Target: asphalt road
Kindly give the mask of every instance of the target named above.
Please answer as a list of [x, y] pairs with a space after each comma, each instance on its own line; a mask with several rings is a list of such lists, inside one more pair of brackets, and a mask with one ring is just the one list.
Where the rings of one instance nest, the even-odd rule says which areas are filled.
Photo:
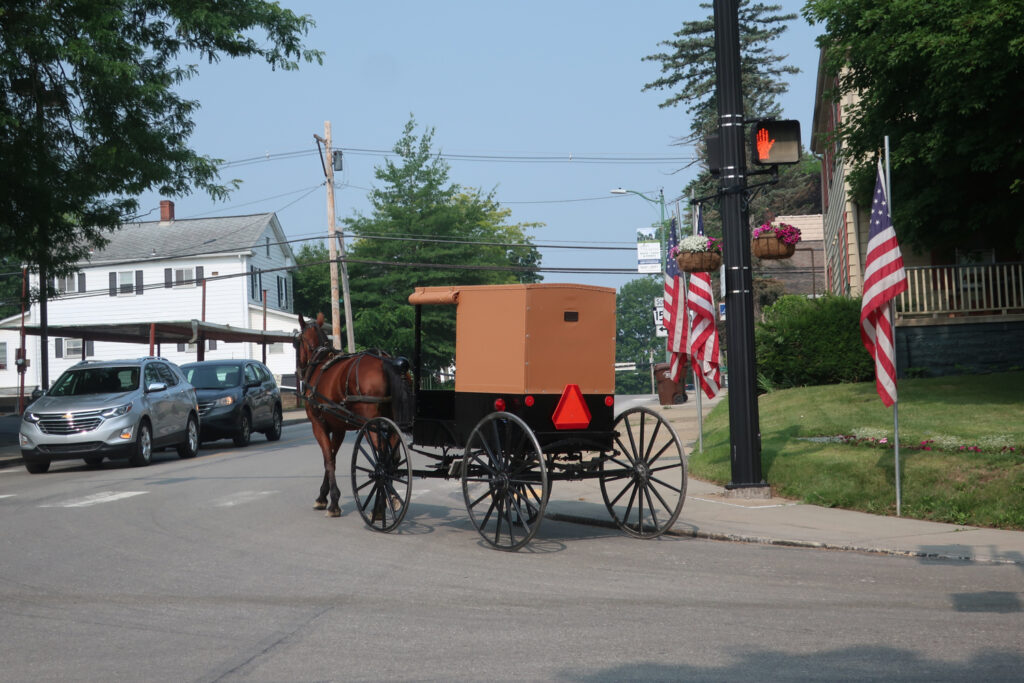
[[899, 558], [675, 538], [641, 541], [602, 527], [545, 521], [528, 550], [512, 554], [486, 548], [468, 520], [457, 484], [440, 480], [415, 480], [410, 513], [397, 534], [368, 531], [354, 510], [346, 476], [342, 478], [343, 517], [331, 520], [311, 508], [323, 471], [308, 425], [295, 425], [274, 445], [255, 435], [250, 447], [236, 450], [226, 441], [206, 445], [196, 460], [179, 460], [173, 452], [156, 453], [154, 465], [139, 470], [111, 462], [94, 471], [74, 462], [55, 463], [48, 475], [29, 475], [20, 467], [0, 471], [0, 681], [57, 680], [96, 681], [546, 680], [1018, 679], [1024, 669], [1024, 610], [1017, 595], [1024, 578], [1019, 566]]

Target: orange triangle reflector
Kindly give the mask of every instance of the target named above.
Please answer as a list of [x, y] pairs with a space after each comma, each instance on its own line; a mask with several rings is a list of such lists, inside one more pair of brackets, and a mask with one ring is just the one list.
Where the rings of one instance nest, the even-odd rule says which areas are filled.
[[567, 384], [552, 416], [552, 420], [555, 428], [560, 430], [575, 429], [585, 429], [590, 425], [591, 415], [578, 384]]

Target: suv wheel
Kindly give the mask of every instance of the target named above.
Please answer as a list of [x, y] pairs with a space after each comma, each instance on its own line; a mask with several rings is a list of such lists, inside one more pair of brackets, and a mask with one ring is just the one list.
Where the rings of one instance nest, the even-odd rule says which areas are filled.
[[236, 447], [243, 447], [249, 444], [251, 436], [251, 419], [248, 410], [243, 409], [239, 418], [237, 430], [233, 437], [233, 442]]
[[135, 452], [129, 459], [130, 466], [139, 467], [150, 465], [152, 454], [152, 437], [151, 428], [148, 421], [144, 420], [139, 423]]
[[283, 417], [280, 406], [275, 406], [274, 408], [271, 428], [264, 432], [265, 435], [268, 441], [276, 441], [281, 438]]
[[27, 471], [32, 474], [42, 474], [47, 472], [50, 466], [50, 460], [41, 460], [31, 461], [25, 460], [24, 463]]
[[194, 414], [190, 414], [188, 420], [186, 428], [186, 440], [177, 445], [177, 451], [180, 458], [191, 458], [197, 455], [199, 447], [199, 428], [197, 419]]

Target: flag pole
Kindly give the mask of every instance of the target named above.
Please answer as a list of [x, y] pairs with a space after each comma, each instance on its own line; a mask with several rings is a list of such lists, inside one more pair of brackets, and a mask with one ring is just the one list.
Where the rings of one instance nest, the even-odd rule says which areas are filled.
[[[899, 399], [898, 392], [893, 404], [894, 438], [895, 478], [897, 515], [901, 517], [901, 480], [899, 426], [898, 411]], [[887, 134], [884, 138], [885, 160], [885, 168], [886, 204], [891, 222], [892, 212], [891, 178], [889, 137]], [[895, 376], [898, 353], [896, 351], [896, 323], [894, 299], [891, 299], [888, 304], [889, 308], [889, 316], [892, 321], [893, 341], [893, 349], [892, 360]]]
[[[689, 360], [690, 370], [694, 377], [694, 389], [697, 403], [698, 441], [699, 451], [703, 453], [703, 426], [702, 393], [701, 383], [694, 366], [692, 356]], [[695, 236], [698, 232], [697, 228], [698, 212], [702, 210], [700, 204], [694, 205], [691, 203], [691, 206], [697, 206], [691, 215], [692, 231]], [[687, 311], [689, 324], [692, 328], [694, 317], [694, 313]], [[694, 196], [694, 192], [691, 188], [691, 202]], [[692, 351], [687, 343], [687, 352]], [[692, 273], [689, 277], [693, 277]]]

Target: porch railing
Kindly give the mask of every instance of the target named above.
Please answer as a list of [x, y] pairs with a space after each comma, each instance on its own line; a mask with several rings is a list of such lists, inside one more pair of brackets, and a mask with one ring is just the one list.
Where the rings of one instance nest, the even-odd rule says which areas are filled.
[[1016, 314], [1024, 313], [1024, 262], [980, 265], [931, 266], [907, 267], [908, 288], [897, 300], [896, 307], [899, 317]]

